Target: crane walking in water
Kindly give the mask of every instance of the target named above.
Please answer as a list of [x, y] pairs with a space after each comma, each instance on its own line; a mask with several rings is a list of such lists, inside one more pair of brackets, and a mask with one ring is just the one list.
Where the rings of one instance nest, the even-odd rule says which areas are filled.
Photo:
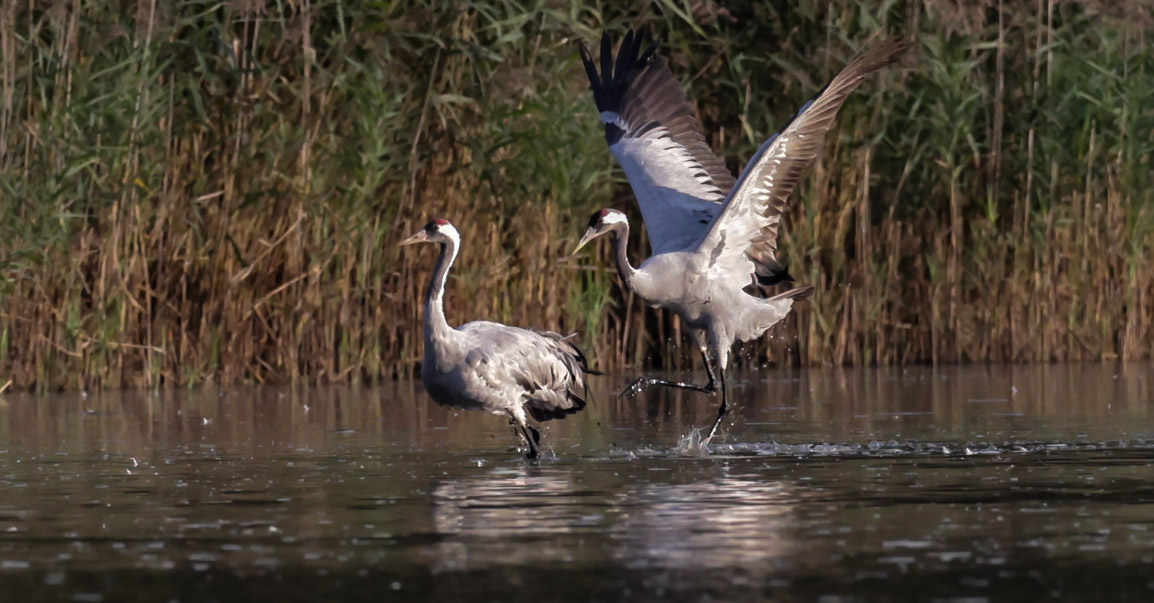
[[653, 248], [651, 256], [635, 269], [627, 259], [628, 221], [623, 213], [608, 208], [595, 212], [574, 253], [599, 235], [614, 234], [615, 267], [624, 285], [650, 305], [671, 310], [687, 325], [704, 359], [709, 381], [706, 386], [641, 377], [621, 394], [630, 397], [652, 384], [721, 394], [720, 408], [702, 446], [713, 438], [728, 408], [725, 374], [732, 343], [756, 339], [787, 315], [794, 302], [812, 295], [813, 286], [801, 287], [766, 298], [763, 288], [792, 279], [777, 258], [777, 236], [784, 205], [813, 160], [840, 107], [866, 76], [893, 62], [906, 45], [897, 38], [886, 39], [852, 59], [815, 99], [806, 104], [783, 130], [766, 141], [748, 163], [740, 178], [736, 181], [719, 158], [710, 151], [684, 92], [653, 47], [641, 54], [642, 33], [627, 32], [615, 62], [608, 33], [601, 38], [601, 74], [583, 43], [580, 50], [610, 149], [623, 168], [637, 198]]
[[526, 447], [526, 457], [533, 459], [540, 455], [540, 432], [527, 420], [531, 418], [538, 422], [564, 418], [585, 408], [587, 392], [585, 374], [601, 374], [589, 368], [585, 356], [568, 338], [552, 332], [537, 332], [486, 321], [471, 322], [454, 329], [445, 318], [443, 298], [447, 276], [459, 250], [460, 234], [450, 223], [437, 218], [398, 245], [426, 242], [439, 244], [441, 250], [426, 294], [424, 322], [424, 355], [421, 370], [422, 381], [433, 400], [443, 406], [462, 409], [477, 409], [509, 417], [515, 432]]

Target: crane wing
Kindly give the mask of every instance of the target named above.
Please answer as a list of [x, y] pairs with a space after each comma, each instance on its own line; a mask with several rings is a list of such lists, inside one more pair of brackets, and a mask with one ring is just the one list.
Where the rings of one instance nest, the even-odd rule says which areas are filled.
[[725, 203], [723, 210], [711, 222], [696, 249], [710, 255], [712, 264], [723, 263], [725, 269], [752, 274], [763, 285], [780, 269], [776, 256], [778, 231], [784, 206], [806, 170], [814, 160], [838, 111], [846, 99], [860, 84], [866, 76], [893, 62], [906, 45], [899, 38], [889, 38], [855, 57], [834, 78], [816, 98], [805, 105], [782, 131], [765, 142], [751, 159]]
[[632, 30], [626, 33], [614, 61], [611, 37], [605, 32], [601, 39], [600, 74], [584, 42], [580, 44], [580, 53], [605, 130], [606, 142], [627, 176], [640, 206], [654, 253], [688, 249], [697, 242], [735, 181], [733, 175], [707, 145], [699, 123], [684, 91], [654, 47], [640, 52], [646, 29], [642, 28], [635, 34]]
[[584, 374], [601, 374], [589, 368], [586, 357], [569, 339], [554, 332], [538, 332], [486, 321], [474, 321], [461, 326], [459, 330], [470, 338], [471, 348], [464, 361], [479, 376], [489, 382], [494, 389], [501, 389], [502, 385], [516, 384], [523, 392], [527, 411], [535, 420], [561, 419], [586, 407], [587, 389]]

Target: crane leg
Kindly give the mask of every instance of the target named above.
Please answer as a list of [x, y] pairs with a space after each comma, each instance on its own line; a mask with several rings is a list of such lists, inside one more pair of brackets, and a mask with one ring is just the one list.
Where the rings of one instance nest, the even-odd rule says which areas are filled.
[[525, 426], [530, 444], [530, 450], [527, 456], [528, 458], [535, 459], [540, 456], [540, 431], [529, 424]]
[[640, 377], [618, 395], [619, 398], [632, 397], [652, 386], [659, 386], [683, 389], [713, 394], [717, 392], [717, 382], [715, 378], [714, 370], [706, 348], [704, 346], [700, 348], [709, 379], [706, 385], [690, 383], [669, 381], [650, 377]]
[[721, 396], [721, 401], [716, 419], [712, 425], [707, 436], [702, 443], [703, 446], [708, 444], [715, 434], [718, 429], [720, 424], [728, 409], [727, 398], [727, 390], [724, 379], [724, 370], [720, 368], [721, 378], [720, 386]]
[[510, 422], [514, 429], [514, 433], [526, 446], [526, 459], [535, 459], [539, 458], [540, 454], [539, 444], [540, 440], [540, 432], [535, 428], [522, 421], [515, 417], [511, 417]]

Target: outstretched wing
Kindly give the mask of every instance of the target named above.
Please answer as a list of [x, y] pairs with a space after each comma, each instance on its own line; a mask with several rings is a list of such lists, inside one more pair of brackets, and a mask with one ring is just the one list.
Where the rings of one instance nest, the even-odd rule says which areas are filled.
[[515, 385], [522, 391], [528, 413], [537, 421], [559, 419], [582, 410], [586, 405], [587, 389], [584, 374], [601, 374], [589, 368], [586, 357], [570, 339], [553, 332], [537, 332], [486, 321], [475, 321], [462, 326], [459, 330], [471, 338], [473, 348], [466, 357], [466, 363], [498, 390], [503, 386]]
[[766, 284], [780, 268], [776, 257], [778, 232], [783, 208], [805, 171], [814, 160], [828, 131], [845, 100], [860, 84], [866, 76], [893, 62], [906, 45], [899, 38], [889, 38], [852, 59], [812, 102], [807, 103], [782, 131], [764, 143], [750, 161], [727, 200], [721, 213], [715, 217], [697, 246], [697, 250], [708, 254], [714, 264], [720, 264], [723, 269], [753, 275], [760, 284]]
[[627, 31], [614, 62], [611, 37], [605, 32], [601, 38], [600, 75], [585, 43], [580, 43], [580, 52], [605, 130], [606, 142], [626, 174], [640, 206], [654, 253], [688, 249], [697, 241], [735, 181], [723, 162], [708, 147], [693, 109], [681, 87], [654, 47], [640, 52], [645, 32], [643, 27], [636, 33]]

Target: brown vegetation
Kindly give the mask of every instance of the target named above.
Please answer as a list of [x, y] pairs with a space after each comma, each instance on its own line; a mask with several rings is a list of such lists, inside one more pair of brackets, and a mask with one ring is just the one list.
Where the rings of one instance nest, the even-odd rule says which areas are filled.
[[629, 192], [605, 149], [573, 41], [648, 22], [697, 103], [712, 143], [735, 170], [878, 28], [901, 32], [916, 43], [901, 65], [873, 79], [846, 104], [813, 174], [791, 204], [782, 242], [793, 275], [819, 289], [785, 326], [746, 350], [746, 360], [815, 364], [1068, 360], [1148, 357], [1154, 342], [1154, 201], [1150, 181], [1154, 123], [1150, 5], [1130, 2], [1125, 12], [1100, 2], [994, 1], [963, 10], [954, 2], [899, 3], [882, 12], [865, 2], [700, 3], [688, 14], [675, 2], [636, 3], [629, 15], [561, 3], [481, 2], [448, 12], [426, 3], [248, 2], [170, 4], [140, 0], [127, 12], [101, 2], [2, 2], [0, 18], [0, 381], [21, 388], [83, 388], [242, 381], [367, 381], [411, 374], [419, 355], [420, 298], [433, 257], [393, 246], [432, 217], [450, 218], [463, 234], [463, 252], [448, 294], [450, 321], [490, 318], [520, 325], [581, 332], [599, 366], [694, 363], [674, 321], [621, 296], [607, 262], [566, 258], [591, 210], [608, 205], [633, 210]]

